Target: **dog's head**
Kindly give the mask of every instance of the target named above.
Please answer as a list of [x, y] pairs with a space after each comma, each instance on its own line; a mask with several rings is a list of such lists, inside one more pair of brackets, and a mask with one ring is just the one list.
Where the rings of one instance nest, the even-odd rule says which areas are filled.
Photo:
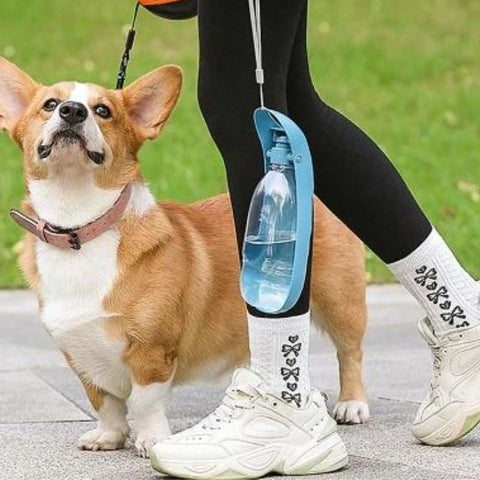
[[50, 86], [40, 85], [13, 64], [0, 57], [0, 128], [6, 129], [24, 152], [26, 182], [69, 175], [75, 177], [78, 182], [94, 182], [97, 187], [108, 189], [120, 188], [135, 178], [138, 173], [137, 153], [143, 142], [156, 137], [166, 122], [175, 105], [181, 88], [182, 78], [181, 70], [175, 66], [163, 66], [142, 77], [123, 90], [110, 90], [96, 85], [71, 82], [63, 82]]

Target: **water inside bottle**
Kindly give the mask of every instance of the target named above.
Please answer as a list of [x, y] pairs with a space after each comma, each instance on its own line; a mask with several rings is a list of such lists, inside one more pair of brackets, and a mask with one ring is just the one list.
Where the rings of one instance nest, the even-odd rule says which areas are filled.
[[253, 195], [249, 211], [243, 251], [243, 267], [241, 277], [242, 294], [246, 301], [265, 313], [277, 313], [283, 309], [290, 295], [292, 285], [296, 243], [296, 229], [297, 215], [295, 174], [293, 165], [289, 159], [290, 149], [287, 137], [274, 130], [274, 144], [267, 154], [271, 162], [265, 176], [257, 187]]
[[277, 232], [277, 240], [269, 241], [254, 235], [246, 236], [244, 250], [244, 262], [243, 267], [246, 274], [252, 271], [249, 284], [244, 286], [244, 294], [253, 305], [262, 305], [262, 311], [269, 312], [276, 312], [280, 310], [289, 295], [295, 248], [296, 236], [294, 232]]

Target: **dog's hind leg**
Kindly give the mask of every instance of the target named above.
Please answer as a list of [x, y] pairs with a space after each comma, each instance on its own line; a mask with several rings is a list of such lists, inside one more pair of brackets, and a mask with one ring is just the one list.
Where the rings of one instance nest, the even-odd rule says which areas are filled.
[[123, 448], [126, 440], [129, 434], [129, 427], [126, 418], [127, 410], [125, 401], [113, 396], [98, 388], [87, 383], [82, 380], [87, 394], [98, 415], [98, 423], [96, 428], [83, 434], [79, 439], [78, 444], [79, 448], [92, 451], [103, 450], [114, 450]]
[[364, 302], [356, 302], [352, 303], [347, 300], [345, 304], [338, 303], [338, 298], [336, 303], [324, 303], [320, 311], [317, 306], [312, 305], [313, 320], [321, 329], [326, 331], [332, 340], [336, 348], [339, 365], [340, 390], [338, 402], [333, 411], [334, 418], [340, 423], [355, 424], [364, 423], [369, 417], [369, 409], [366, 399], [366, 394], [362, 378], [362, 360], [363, 354], [362, 345], [366, 324], [366, 310]]
[[333, 412], [334, 417], [338, 423], [354, 424], [365, 423], [368, 419], [370, 415], [364, 386], [362, 378], [362, 358], [363, 354], [361, 341], [363, 334], [359, 338], [350, 342], [336, 342], [337, 350], [337, 356], [339, 364], [340, 386], [339, 398]]
[[362, 379], [362, 344], [366, 326], [367, 311], [366, 306], [366, 289], [365, 256], [362, 244], [337, 218], [333, 216], [319, 200], [315, 198], [315, 233], [313, 239], [313, 248], [311, 286], [311, 307], [312, 319], [319, 328], [327, 332], [336, 347], [339, 364], [340, 384], [339, 400], [334, 412], [335, 419], [341, 423], [363, 423], [369, 418], [369, 411]]
[[362, 359], [363, 355], [362, 344], [366, 326], [366, 314], [365, 297], [361, 295], [352, 295], [349, 299], [329, 298], [328, 294], [322, 296], [320, 303], [312, 302], [312, 317], [317, 326], [326, 331], [332, 340], [337, 350], [337, 356], [339, 365], [340, 387], [338, 402], [333, 412], [334, 418], [340, 423], [356, 424], [365, 422], [369, 417], [369, 410], [362, 378]]
[[362, 379], [362, 344], [366, 327], [367, 310], [366, 305], [366, 285], [363, 250], [355, 237], [351, 237], [348, 244], [336, 244], [334, 238], [324, 236], [314, 238], [314, 250], [311, 287], [311, 297], [312, 319], [319, 328], [327, 332], [336, 347], [339, 366], [340, 388], [339, 399], [334, 411], [334, 417], [338, 422], [355, 424], [365, 422], [370, 415]]

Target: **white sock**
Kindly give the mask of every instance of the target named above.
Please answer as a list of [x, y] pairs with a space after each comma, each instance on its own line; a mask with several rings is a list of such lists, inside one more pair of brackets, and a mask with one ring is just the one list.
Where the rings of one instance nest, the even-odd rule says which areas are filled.
[[251, 357], [250, 368], [262, 377], [271, 389], [289, 403], [294, 403], [299, 407], [303, 405], [310, 393], [310, 383], [308, 365], [310, 318], [310, 311], [302, 315], [283, 318], [260, 318], [248, 314], [248, 320], [249, 340]]
[[425, 309], [434, 328], [441, 332], [453, 329], [478, 325], [480, 321], [480, 286], [463, 268], [437, 231], [434, 228], [432, 232], [427, 238], [416, 250], [403, 259], [388, 266], [401, 283], [406, 287]]

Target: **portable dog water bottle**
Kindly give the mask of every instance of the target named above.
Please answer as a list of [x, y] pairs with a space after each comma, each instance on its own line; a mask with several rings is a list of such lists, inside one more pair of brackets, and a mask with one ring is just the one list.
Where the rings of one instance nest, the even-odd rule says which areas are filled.
[[243, 249], [243, 266], [240, 279], [242, 295], [247, 303], [266, 313], [279, 313], [289, 310], [297, 301], [304, 286], [312, 226], [313, 175], [310, 151], [304, 134], [293, 121], [281, 113], [264, 108], [258, 108], [253, 116], [262, 147], [266, 174], [255, 190], [250, 206]]

